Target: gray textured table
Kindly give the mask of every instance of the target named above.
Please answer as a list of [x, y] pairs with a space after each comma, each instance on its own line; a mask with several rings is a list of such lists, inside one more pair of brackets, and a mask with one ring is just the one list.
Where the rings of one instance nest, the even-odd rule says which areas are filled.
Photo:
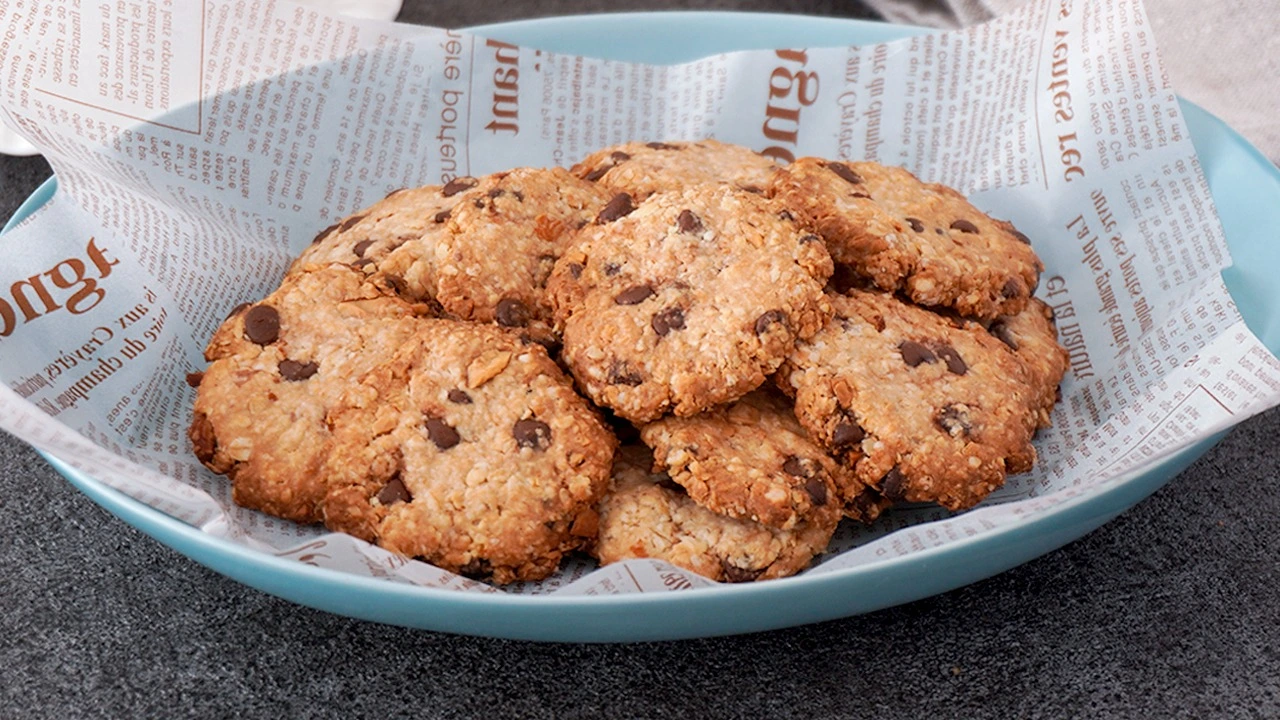
[[[0, 718], [143, 717], [363, 717], [368, 716], [584, 718], [599, 717], [1109, 717], [1273, 717], [1280, 714], [1280, 530], [1278, 489], [1280, 413], [1272, 412], [1241, 425], [1201, 461], [1131, 511], [1078, 542], [992, 579], [935, 598], [857, 618], [745, 637], [629, 646], [549, 646], [417, 632], [354, 621], [299, 607], [236, 584], [181, 557], [118, 521], [77, 492], [26, 446], [0, 434]], [[604, 3], [558, 1], [501, 10], [476, 2], [411, 2], [404, 18], [415, 22], [466, 25], [537, 14], [579, 13]], [[50, 171], [41, 160], [0, 159], [0, 214], [7, 217]], [[848, 3], [795, 3], [808, 12], [858, 14]], [[697, 6], [767, 10], [784, 4], [761, 2], [697, 2]]]

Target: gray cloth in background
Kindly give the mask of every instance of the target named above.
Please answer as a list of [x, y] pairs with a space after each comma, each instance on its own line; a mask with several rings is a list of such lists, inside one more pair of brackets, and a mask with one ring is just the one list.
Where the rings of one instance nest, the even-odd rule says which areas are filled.
[[[74, 489], [27, 447], [0, 432], [0, 719], [43, 718], [417, 717], [430, 718], [910, 718], [1259, 718], [1280, 716], [1280, 499], [1275, 438], [1280, 437], [1280, 412], [1273, 411], [1239, 426], [1219, 447], [1137, 507], [1076, 543], [991, 579], [937, 597], [856, 618], [750, 636], [628, 646], [552, 646], [451, 636], [364, 623], [303, 608], [236, 584], [158, 544], [102, 510]], [[684, 7], [690, 3], [635, 2], [612, 6], [601, 0], [497, 3], [409, 1], [403, 20], [457, 26], [525, 17], [615, 9]], [[7, 217], [50, 171], [41, 159], [0, 158], [0, 217]], [[697, 2], [696, 7], [846, 14], [865, 12], [847, 3], [756, 2]]]
[[[1275, 0], [1143, 0], [1174, 90], [1227, 122], [1274, 161], [1280, 161], [1280, 3]], [[865, 0], [890, 21], [944, 28], [954, 28], [981, 22], [1018, 7], [1028, 0]]]

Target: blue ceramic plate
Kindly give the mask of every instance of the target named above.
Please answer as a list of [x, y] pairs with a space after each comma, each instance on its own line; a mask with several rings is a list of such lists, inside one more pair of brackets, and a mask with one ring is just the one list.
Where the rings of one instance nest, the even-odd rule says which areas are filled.
[[[1078, 499], [1024, 523], [909, 556], [816, 576], [670, 593], [608, 597], [536, 597], [463, 593], [422, 588], [363, 578], [276, 558], [203, 533], [112, 490], [50, 457], [50, 462], [80, 490], [125, 521], [198, 562], [243, 583], [298, 603], [352, 617], [426, 629], [509, 638], [568, 641], [631, 641], [684, 638], [749, 632], [798, 625], [862, 613], [941, 593], [987, 577], [1035, 558], [1091, 531], [1159, 488], [1214, 444], [1220, 436], [1202, 442], [1099, 493]], [[528, 46], [622, 60], [672, 63], [730, 50], [876, 43], [928, 31], [859, 21], [753, 14], [692, 13], [579, 16], [475, 27], [477, 33]], [[1268, 281], [1280, 264], [1280, 245], [1267, 235], [1280, 225], [1280, 172], [1225, 124], [1185, 101], [1182, 107], [1214, 195], [1236, 265], [1224, 275], [1251, 329], [1275, 352], [1280, 345], [1280, 287]], [[35, 192], [13, 217], [11, 225], [48, 200], [57, 188], [52, 180]]]

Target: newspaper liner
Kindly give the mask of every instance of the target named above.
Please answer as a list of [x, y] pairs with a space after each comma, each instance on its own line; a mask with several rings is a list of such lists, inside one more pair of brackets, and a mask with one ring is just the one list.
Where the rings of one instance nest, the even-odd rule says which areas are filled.
[[[0, 4], [2, 102], [6, 119], [43, 150], [59, 176], [59, 194], [3, 238], [0, 304], [0, 427], [111, 487], [213, 535], [296, 561], [404, 583], [487, 593], [493, 588], [343, 536], [278, 520], [232, 505], [227, 481], [196, 464], [185, 435], [193, 393], [182, 376], [203, 367], [202, 346], [232, 305], [266, 295], [292, 257], [320, 228], [396, 189], [524, 165], [570, 164], [596, 148], [629, 140], [712, 137], [753, 147], [784, 162], [803, 155], [878, 160], [957, 187], [984, 209], [1026, 231], [1047, 266], [1038, 294], [1054, 307], [1071, 364], [1052, 428], [1037, 436], [1040, 460], [1033, 472], [1014, 477], [979, 509], [956, 515], [921, 507], [896, 510], [871, 528], [843, 526], [815, 574], [909, 554], [1006, 527], [1106, 487], [1121, 477], [1280, 402], [1280, 363], [1244, 325], [1218, 273], [1231, 262], [1213, 204], [1139, 1], [1111, 0], [1037, 2], [985, 25], [873, 46], [738, 52], [667, 66], [609, 62], [514, 46], [459, 32], [340, 18], [284, 2], [121, 0], [50, 4], [16, 0]], [[589, 595], [685, 589], [715, 584], [661, 562], [633, 561], [603, 568], [572, 558], [550, 579], [503, 589], [509, 592]]]

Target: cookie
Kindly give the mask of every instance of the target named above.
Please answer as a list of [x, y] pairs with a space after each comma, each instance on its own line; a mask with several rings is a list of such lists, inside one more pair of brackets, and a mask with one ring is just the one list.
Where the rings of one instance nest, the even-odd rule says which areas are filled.
[[848, 515], [865, 522], [875, 519], [883, 505], [864, 493], [868, 488], [806, 436], [786, 398], [761, 390], [749, 394], [732, 404], [687, 418], [667, 417], [642, 427], [641, 438], [653, 451], [657, 466], [683, 487], [693, 501], [720, 515], [753, 521], [787, 531], [806, 521], [828, 524], [827, 515], [848, 507]]
[[1037, 426], [1042, 429], [1050, 425], [1050, 413], [1060, 397], [1060, 385], [1068, 365], [1068, 353], [1057, 341], [1056, 326], [1052, 309], [1038, 298], [1032, 298], [1025, 309], [1018, 314], [999, 318], [988, 325], [988, 332], [1013, 350], [1025, 370], [1030, 387], [1036, 392]]
[[901, 292], [919, 305], [949, 307], [960, 314], [985, 320], [1021, 312], [1036, 287], [1043, 266], [1024, 235], [1007, 222], [992, 219], [970, 204], [959, 192], [939, 184], [923, 183], [905, 169], [866, 162], [831, 162], [815, 158], [803, 158], [777, 173], [769, 191], [810, 227], [823, 236], [837, 266], [843, 264], [881, 289]]
[[579, 177], [596, 182], [616, 192], [626, 192], [636, 200], [642, 200], [655, 193], [686, 188], [701, 183], [725, 183], [753, 192], [760, 192], [768, 187], [772, 173], [779, 167], [773, 160], [744, 147], [708, 139], [695, 142], [673, 142], [627, 143], [597, 151], [573, 166], [572, 172]]
[[[453, 208], [447, 231], [436, 245], [436, 298], [446, 312], [458, 318], [482, 322], [495, 322], [507, 328], [530, 328], [538, 338], [548, 337], [553, 314], [545, 297], [545, 285], [554, 266], [578, 228], [593, 220], [613, 195], [599, 186], [577, 179], [561, 168], [546, 169], [520, 169], [481, 178], [476, 188], [478, 196]], [[396, 272], [394, 263], [385, 270]]]
[[825, 512], [786, 531], [748, 520], [725, 517], [698, 504], [666, 476], [648, 472], [650, 458], [643, 449], [624, 448], [615, 463], [611, 485], [599, 507], [599, 536], [590, 551], [603, 565], [636, 558], [660, 559], [719, 582], [742, 582], [786, 577], [804, 569], [827, 547], [836, 527], [839, 513]]
[[239, 306], [215, 333], [204, 354], [211, 363], [203, 374], [190, 378], [199, 385], [189, 434], [196, 456], [212, 471], [230, 476], [235, 503], [303, 523], [317, 522], [325, 488], [320, 471], [332, 442], [326, 416], [343, 391], [368, 369], [386, 360], [404, 340], [412, 335], [426, 309], [404, 301], [347, 265], [313, 266], [284, 280], [280, 288], [258, 303]]
[[547, 289], [564, 342], [562, 356], [585, 393], [597, 403], [636, 423], [652, 421], [669, 411], [684, 417], [737, 398], [758, 387], [800, 339], [817, 332], [831, 312], [821, 288], [833, 269], [827, 251], [816, 235], [807, 234], [766, 198], [727, 186], [703, 185], [680, 191], [658, 193], [634, 207], [626, 193], [615, 196], [554, 270]]
[[349, 263], [369, 274], [379, 274], [408, 299], [437, 303], [445, 314], [461, 319], [529, 329], [541, 340], [550, 339], [551, 312], [544, 298], [544, 286], [554, 264], [576, 229], [594, 218], [612, 195], [605, 189], [572, 176], [565, 169], [522, 168], [477, 178], [459, 177], [445, 185], [397, 191], [380, 202], [322, 232], [294, 264], [290, 272], [316, 261]]
[[525, 343], [497, 326], [429, 319], [390, 359], [364, 375], [330, 415], [335, 442], [324, 469], [329, 489], [322, 508], [326, 525], [407, 556], [420, 558], [441, 568], [499, 584], [544, 578], [555, 570], [563, 554], [596, 534], [595, 507], [607, 485], [616, 440], [538, 343]]
[[381, 201], [322, 230], [292, 264], [286, 275], [293, 275], [313, 264], [343, 263], [355, 266], [369, 274], [380, 268], [393, 253], [397, 255], [399, 271], [390, 274], [408, 297], [419, 300], [434, 299], [436, 283], [434, 273], [435, 240], [447, 230], [446, 222], [451, 208], [477, 194], [474, 190], [475, 180], [463, 179], [444, 186], [435, 185], [394, 191]]
[[1013, 351], [974, 320], [943, 316], [912, 305], [885, 293], [851, 290], [847, 296], [832, 296], [835, 318], [813, 338], [801, 342], [776, 375], [779, 385], [795, 396], [797, 418], [810, 436], [834, 453], [862, 482], [877, 489], [890, 501], [933, 502], [955, 511], [973, 506], [1002, 484], [1007, 474], [1029, 471], [1036, 457], [1031, 441], [1046, 388], [1037, 386]]

